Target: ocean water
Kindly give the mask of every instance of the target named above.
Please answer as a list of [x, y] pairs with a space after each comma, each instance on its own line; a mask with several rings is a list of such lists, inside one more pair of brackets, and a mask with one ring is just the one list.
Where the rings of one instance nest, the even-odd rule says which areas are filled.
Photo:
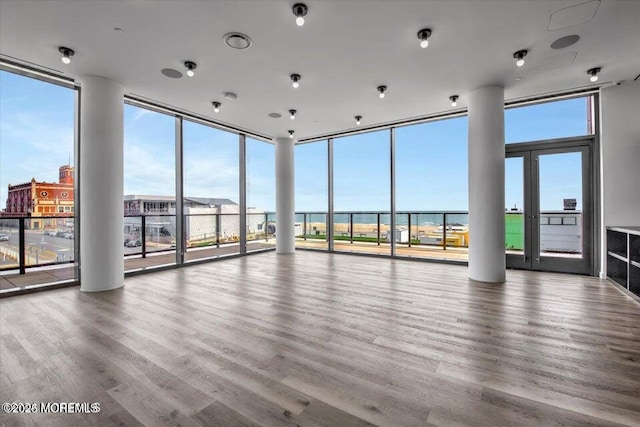
[[[443, 213], [411, 213], [411, 220], [412, 226], [417, 224], [422, 225], [443, 225]], [[378, 214], [374, 213], [358, 213], [353, 215], [353, 220], [354, 224], [377, 224], [378, 218]], [[468, 214], [457, 214], [447, 214], [447, 225], [468, 225]], [[307, 214], [307, 223], [317, 222], [321, 223], [326, 222], [327, 214]], [[345, 213], [338, 213], [334, 215], [334, 223], [339, 224], [349, 224], [349, 214]], [[396, 214], [396, 224], [400, 226], [408, 226], [408, 214]], [[390, 214], [380, 214], [380, 224], [390, 224]], [[304, 214], [296, 214], [296, 222], [302, 223], [304, 220]]]

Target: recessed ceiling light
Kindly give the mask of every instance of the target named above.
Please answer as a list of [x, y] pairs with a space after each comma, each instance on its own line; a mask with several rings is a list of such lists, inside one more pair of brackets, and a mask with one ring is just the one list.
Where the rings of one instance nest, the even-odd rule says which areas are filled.
[[298, 3], [293, 6], [293, 13], [295, 17], [296, 15], [296, 24], [299, 26], [303, 26], [305, 22], [304, 18], [307, 14], [308, 13], [308, 9], [306, 5], [301, 3]]
[[75, 53], [72, 49], [65, 47], [59, 47], [58, 51], [62, 54], [61, 60], [64, 64], [68, 64], [71, 62], [71, 58]]
[[522, 80], [522, 77], [518, 76], [514, 78], [516, 79], [514, 80], [518, 81]]
[[550, 46], [553, 49], [560, 49], [565, 48], [571, 46], [579, 41], [580, 37], [577, 35], [570, 35], [568, 36], [562, 37], [554, 41]]
[[190, 61], [186, 61], [185, 63], [184, 61], [184, 65], [187, 69], [187, 74], [189, 77], [193, 77], [195, 73], [194, 72], [197, 66], [195, 62]]
[[282, 116], [282, 115], [276, 112], [273, 112], [268, 114], [268, 117], [276, 119], [277, 118], [281, 118]]
[[114, 31], [115, 31], [119, 33], [123, 33], [125, 31], [122, 28], [116, 27], [115, 26]]
[[381, 98], [381, 99], [385, 97], [385, 92], [386, 94], [387, 87], [383, 85], [377, 87], [377, 91], [379, 92], [379, 98]]
[[236, 49], [245, 49], [249, 48], [252, 44], [251, 39], [246, 35], [241, 33], [235, 32], [231, 32], [224, 35], [223, 38], [224, 42], [230, 47]]
[[228, 99], [229, 100], [236, 100], [238, 95], [232, 92], [226, 92], [224, 93], [223, 94], [224, 98]]
[[589, 69], [587, 72], [588, 75], [590, 75], [590, 81], [595, 83], [598, 79], [598, 74], [600, 73], [601, 69], [602, 68], [597, 67], [595, 68]]
[[161, 70], [161, 73], [167, 77], [172, 78], [180, 78], [182, 77], [182, 73], [179, 71], [174, 69], [166, 68]]
[[514, 59], [516, 59], [516, 64], [519, 68], [523, 66], [525, 62], [524, 58], [527, 56], [528, 52], [527, 50], [519, 50], [513, 54]]
[[429, 43], [428, 39], [431, 35], [431, 30], [426, 28], [421, 30], [417, 33], [417, 36], [420, 41], [420, 48], [424, 48], [428, 47]]
[[298, 88], [299, 86], [299, 81], [301, 80], [301, 76], [298, 74], [291, 74], [290, 78], [292, 82], [292, 87], [294, 88]]

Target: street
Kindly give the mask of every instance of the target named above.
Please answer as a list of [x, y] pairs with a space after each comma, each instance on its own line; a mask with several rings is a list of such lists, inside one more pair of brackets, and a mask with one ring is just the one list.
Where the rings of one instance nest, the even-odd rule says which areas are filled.
[[[28, 257], [27, 265], [45, 264], [56, 262], [68, 262], [73, 260], [74, 254], [74, 239], [69, 239], [55, 236], [45, 235], [43, 230], [25, 230], [25, 250]], [[17, 267], [18, 261], [9, 255], [19, 253], [19, 234], [17, 228], [12, 228], [0, 227], [0, 235], [9, 235], [9, 241], [0, 241], [0, 268], [10, 268]], [[141, 254], [142, 248], [140, 247], [124, 247], [124, 255]], [[158, 245], [151, 243], [147, 251], [152, 251], [162, 249], [168, 249], [168, 245]]]
[[[25, 249], [26, 253], [29, 258], [29, 264], [35, 264], [57, 262], [67, 262], [73, 260], [74, 240], [54, 236], [44, 235], [44, 231], [40, 230], [25, 230]], [[0, 232], [9, 236], [9, 241], [0, 241], [0, 265], [16, 265], [17, 261], [5, 255], [8, 251], [18, 252], [19, 242], [19, 234], [17, 229], [11, 229], [3, 228]]]

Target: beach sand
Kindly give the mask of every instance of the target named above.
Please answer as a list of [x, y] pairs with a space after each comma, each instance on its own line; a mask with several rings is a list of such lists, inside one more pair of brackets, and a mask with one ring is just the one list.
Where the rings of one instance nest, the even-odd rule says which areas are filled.
[[[439, 234], [438, 227], [437, 225], [415, 225], [413, 223], [410, 230], [412, 238], [418, 238], [415, 236], [426, 235], [434, 235]], [[377, 224], [354, 224], [353, 236], [360, 236], [361, 234], [372, 237], [377, 236]], [[321, 235], [326, 233], [326, 223], [307, 223], [307, 234], [313, 234], [314, 230], [319, 230]], [[336, 223], [334, 226], [334, 233], [338, 235], [345, 233], [349, 234], [349, 224], [345, 223]], [[390, 225], [386, 224], [380, 224], [380, 231], [381, 237], [384, 237], [390, 229]], [[402, 229], [407, 229], [406, 225], [396, 227]]]

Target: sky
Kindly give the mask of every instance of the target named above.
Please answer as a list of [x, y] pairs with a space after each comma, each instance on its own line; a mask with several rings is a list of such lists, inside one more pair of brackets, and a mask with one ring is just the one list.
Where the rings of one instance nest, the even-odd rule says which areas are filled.
[[[7, 185], [36, 180], [54, 182], [58, 180], [58, 168], [70, 161], [73, 165], [75, 91], [0, 70], [0, 203], [3, 208], [7, 197]], [[468, 209], [467, 140], [467, 117], [461, 117], [396, 128], [396, 211], [464, 211]], [[124, 106], [124, 194], [175, 195], [175, 118], [128, 105]], [[389, 130], [334, 139], [334, 207], [336, 211], [388, 211], [390, 203]], [[184, 196], [226, 198], [238, 203], [239, 193], [238, 177], [239, 153], [238, 136], [184, 120]], [[585, 98], [578, 98], [505, 110], [505, 133], [507, 144], [587, 134]], [[327, 211], [327, 140], [295, 146], [296, 211]], [[554, 156], [542, 156], [540, 162], [541, 210], [561, 210], [563, 198], [576, 198], [581, 208], [580, 152]], [[247, 138], [247, 205], [268, 211], [275, 211], [275, 149], [273, 145]], [[524, 179], [522, 159], [506, 160], [506, 208], [522, 208]]]
[[17, 184], [27, 182], [34, 178], [41, 181], [58, 182], [58, 168], [71, 160], [74, 164], [74, 116], [75, 92], [65, 88], [16, 75], [8, 72], [0, 71], [0, 204], [3, 209], [6, 205], [8, 184]]

